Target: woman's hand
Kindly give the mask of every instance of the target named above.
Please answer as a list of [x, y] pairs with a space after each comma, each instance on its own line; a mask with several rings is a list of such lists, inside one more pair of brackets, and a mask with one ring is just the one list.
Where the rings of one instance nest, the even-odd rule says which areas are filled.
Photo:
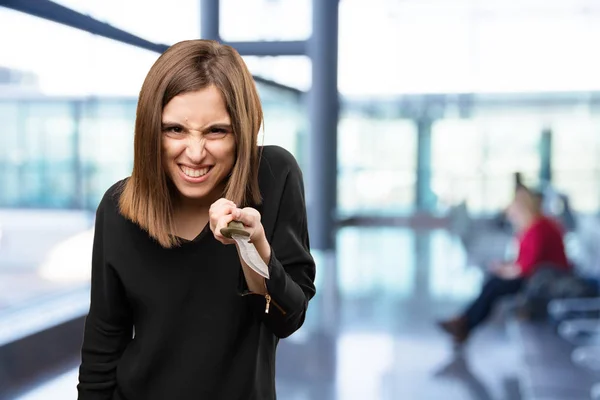
[[[248, 207], [241, 209], [237, 207], [234, 203], [226, 199], [219, 199], [209, 208], [210, 227], [215, 238], [223, 244], [235, 244], [234, 240], [227, 238], [221, 234], [221, 229], [226, 227], [232, 221], [239, 221], [244, 225], [244, 229], [250, 234], [249, 240], [255, 247], [260, 256], [267, 265], [271, 256], [271, 249], [269, 244], [266, 239], [265, 231], [261, 222], [261, 215], [256, 209]], [[267, 291], [264, 278], [248, 266], [240, 256], [240, 261], [247, 284], [249, 290], [254, 293], [265, 294]]]
[[231, 244], [236, 243], [231, 239], [227, 238], [221, 234], [221, 229], [226, 227], [232, 221], [238, 221], [242, 223], [246, 231], [250, 233], [249, 241], [255, 245], [266, 241], [265, 233], [261, 221], [261, 215], [256, 209], [249, 207], [241, 209], [237, 207], [235, 203], [226, 199], [222, 198], [213, 203], [209, 210], [210, 229], [217, 240], [224, 244]]
[[515, 264], [505, 264], [498, 267], [491, 271], [495, 275], [500, 278], [510, 280], [514, 279], [519, 278], [521, 274], [521, 270], [519, 266]]
[[249, 242], [256, 244], [266, 241], [265, 231], [261, 222], [261, 216], [259, 212], [255, 209], [250, 207], [246, 207], [242, 209], [237, 208], [234, 212], [233, 210], [234, 220], [243, 223], [246, 231], [250, 232]]
[[224, 244], [231, 244], [235, 243], [234, 240], [227, 238], [221, 234], [221, 229], [227, 226], [229, 222], [234, 221], [234, 216], [233, 212], [237, 209], [235, 202], [222, 198], [212, 204], [209, 210], [209, 226], [216, 240], [217, 240]]

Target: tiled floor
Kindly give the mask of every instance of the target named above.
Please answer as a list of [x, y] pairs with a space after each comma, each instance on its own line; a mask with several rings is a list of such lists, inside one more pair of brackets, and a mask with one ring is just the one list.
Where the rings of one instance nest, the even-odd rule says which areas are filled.
[[37, 388], [26, 394], [17, 398], [17, 400], [38, 400], [45, 399], [43, 400], [65, 399], [65, 400], [77, 398], [76, 388], [77, 380], [77, 370], [75, 369], [64, 373], [48, 382], [41, 385]]
[[[483, 275], [479, 269], [465, 266], [466, 258], [458, 241], [443, 231], [416, 232], [398, 228], [345, 228], [338, 233], [337, 270], [327, 270], [326, 261], [321, 261], [318, 282], [319, 294], [313, 302], [304, 328], [281, 344], [278, 356], [278, 392], [280, 400], [516, 400], [520, 398], [516, 381], [520, 358], [506, 335], [501, 319], [497, 317], [477, 333], [462, 353], [455, 353], [446, 337], [436, 329], [434, 321], [458, 311], [477, 291]], [[75, 399], [76, 371], [70, 371], [18, 400]], [[327, 260], [323, 255], [317, 260]]]

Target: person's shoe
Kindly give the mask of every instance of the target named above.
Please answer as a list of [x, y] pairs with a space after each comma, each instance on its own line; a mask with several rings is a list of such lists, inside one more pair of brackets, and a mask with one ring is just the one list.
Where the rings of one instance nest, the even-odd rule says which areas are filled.
[[517, 308], [515, 312], [517, 319], [518, 319], [522, 321], [528, 321], [532, 319], [532, 314], [530, 309], [524, 306], [522, 306]]
[[469, 336], [469, 332], [467, 324], [466, 318], [462, 317], [458, 317], [449, 320], [438, 322], [438, 326], [443, 330], [452, 336], [456, 344], [463, 344], [467, 340]]

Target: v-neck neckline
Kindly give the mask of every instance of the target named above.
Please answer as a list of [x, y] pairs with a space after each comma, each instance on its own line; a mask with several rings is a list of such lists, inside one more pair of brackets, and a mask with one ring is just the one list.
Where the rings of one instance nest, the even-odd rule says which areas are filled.
[[197, 236], [190, 240], [176, 235], [174, 236], [182, 243], [192, 243], [197, 242], [204, 238], [210, 231], [210, 227], [209, 226], [210, 222], [207, 222], [204, 227]]

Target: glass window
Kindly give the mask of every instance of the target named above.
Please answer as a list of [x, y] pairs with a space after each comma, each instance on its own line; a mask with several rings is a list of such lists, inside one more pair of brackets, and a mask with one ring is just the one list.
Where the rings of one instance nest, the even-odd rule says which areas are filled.
[[448, 119], [435, 121], [432, 127], [431, 154], [431, 166], [432, 170], [431, 179], [432, 190], [441, 201], [450, 204], [455, 204], [463, 200], [467, 200], [470, 208], [481, 209], [483, 202], [483, 192], [482, 188], [483, 176], [482, 166], [483, 162], [483, 135], [478, 132], [472, 120]]
[[85, 102], [81, 104], [81, 116], [80, 127], [81, 139], [80, 148], [81, 166], [85, 178], [84, 182], [83, 193], [86, 208], [93, 209], [97, 206], [107, 188], [119, 180], [130, 175], [133, 164], [133, 145], [135, 118], [137, 99], [131, 98], [117, 101], [108, 99], [96, 101]]
[[2, 140], [5, 145], [0, 155], [0, 163], [2, 170], [0, 181], [4, 190], [0, 194], [0, 207], [32, 207], [67, 208], [76, 206], [76, 185], [73, 184], [76, 178], [77, 162], [75, 157], [77, 144], [76, 129], [74, 122], [74, 109], [70, 103], [62, 102], [34, 101], [17, 103], [0, 100], [0, 114], [4, 114], [6, 123], [2, 130]]
[[198, 38], [200, 34], [200, 0], [172, 0], [168, 3], [163, 1], [131, 0], [124, 1], [118, 0], [57, 0], [56, 2], [118, 28], [152, 42], [170, 45], [183, 40]]
[[[301, 167], [305, 166], [306, 161], [305, 148], [307, 131], [306, 127], [307, 123], [305, 109], [301, 96], [299, 92], [258, 82], [257, 85], [263, 108], [264, 118], [264, 123], [263, 128], [259, 134], [258, 143], [264, 145], [278, 145], [288, 150], [294, 155]], [[305, 177], [305, 185], [307, 177]]]
[[310, 37], [312, 29], [312, 13], [311, 0], [220, 0], [220, 37], [226, 41], [251, 41], [304, 40]]
[[[14, 39], [0, 41], [0, 65], [8, 70], [7, 75], [12, 77], [10, 84], [0, 88], [4, 93], [61, 96], [87, 96], [92, 95], [137, 96], [146, 74], [157, 58], [159, 54], [130, 46], [45, 20], [4, 8], [0, 8], [0, 36]], [[14, 35], [14, 32], [27, 31], [27, 35]]]
[[446, 119], [435, 122], [432, 129], [432, 188], [439, 198], [450, 203], [466, 200], [470, 211], [476, 213], [495, 213], [505, 208], [514, 193], [514, 173], [521, 172], [527, 183], [534, 186], [538, 184], [540, 161], [539, 145], [542, 128], [542, 122], [539, 118], [507, 114], [507, 116], [491, 115], [482, 116], [472, 119]]
[[552, 134], [552, 173], [553, 183], [557, 189], [568, 195], [572, 206], [577, 212], [594, 213], [599, 209], [600, 201], [600, 119], [584, 113], [579, 115], [564, 116], [554, 121], [551, 126]]
[[109, 99], [97, 100], [64, 100], [60, 98], [47, 98], [43, 101], [32, 99], [21, 99], [17, 101], [0, 100], [0, 115], [5, 115], [2, 137], [3, 145], [0, 154], [0, 182], [5, 190], [0, 193], [0, 206], [22, 208], [95, 209], [105, 190], [115, 182], [127, 176], [132, 171], [133, 139], [136, 99], [132, 98], [117, 101]]
[[286, 56], [270, 57], [244, 56], [244, 59], [252, 73], [257, 76], [274, 81], [280, 84], [288, 86], [307, 92], [310, 88], [312, 79], [311, 62], [310, 58], [306, 56]]
[[587, 90], [600, 88], [600, 79], [597, 72], [600, 67], [600, 57], [587, 51], [594, 47], [600, 32], [597, 14], [583, 12], [577, 2], [538, 2], [537, 6], [532, 6], [521, 9], [499, 5], [482, 10], [477, 10], [473, 24], [474, 33], [472, 39], [476, 83], [478, 91], [500, 91], [505, 92]]
[[[600, 56], [588, 50], [596, 47], [600, 31], [597, 12], [584, 12], [581, 3], [565, 1], [527, 1], [523, 4], [498, 1], [473, 2], [457, 1], [382, 1], [372, 2], [360, 0], [345, 0], [340, 3], [339, 83], [341, 92], [348, 95], [416, 93], [499, 92], [587, 90], [600, 89]], [[368, 70], [368, 79], [363, 78]]]
[[399, 119], [384, 119], [353, 113], [342, 116], [339, 124], [338, 141], [338, 161], [339, 165], [338, 184], [338, 205], [340, 214], [401, 215], [408, 214], [413, 210], [416, 173], [416, 127], [412, 121]]
[[472, 30], [467, 13], [454, 5], [438, 3], [434, 6], [422, 6], [416, 2], [386, 2], [377, 6], [367, 1], [345, 1], [340, 2], [339, 20], [339, 84], [341, 92], [348, 95], [418, 93], [470, 91], [473, 72], [468, 38]]
[[76, 198], [76, 187], [73, 183], [77, 169], [75, 156], [77, 143], [73, 114], [73, 107], [68, 103], [57, 103], [31, 102], [24, 107], [23, 130], [19, 132], [21, 145], [19, 150], [23, 158], [18, 173], [20, 184], [21, 197], [26, 203], [21, 205], [35, 207], [43, 204], [52, 208], [67, 208], [75, 206]]
[[24, 156], [21, 150], [20, 137], [18, 133], [20, 128], [19, 124], [22, 119], [19, 115], [20, 109], [15, 102], [0, 101], [0, 120], [2, 123], [0, 126], [0, 186], [2, 189], [0, 192], [0, 208], [10, 206], [17, 204], [20, 195], [19, 174], [20, 167], [24, 162]]

